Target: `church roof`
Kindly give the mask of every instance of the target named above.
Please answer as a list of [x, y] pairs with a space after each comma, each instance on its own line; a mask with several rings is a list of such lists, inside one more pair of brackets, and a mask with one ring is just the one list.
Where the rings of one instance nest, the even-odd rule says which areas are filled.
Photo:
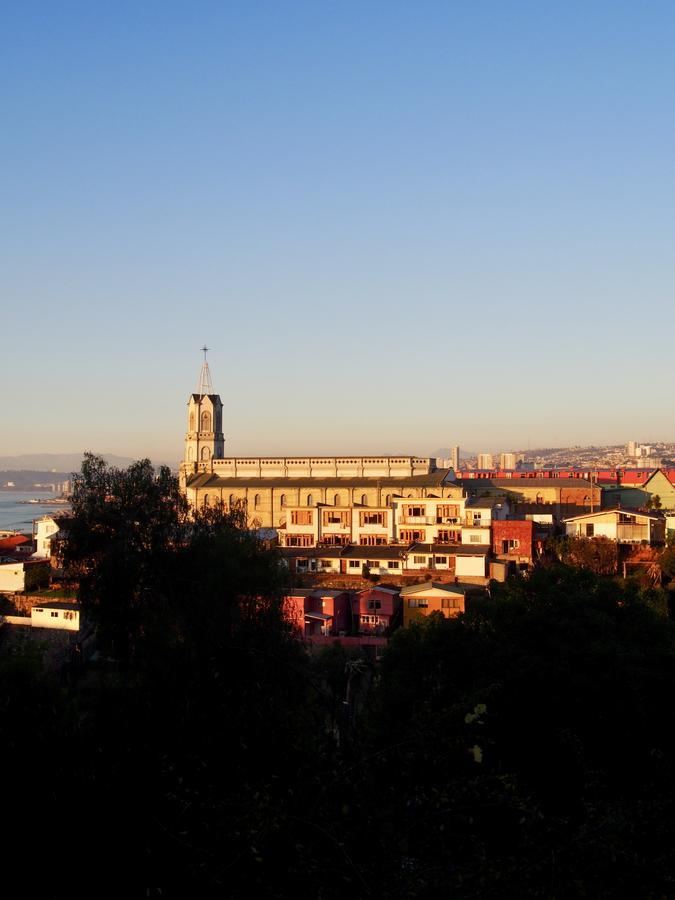
[[[313, 477], [222, 477], [212, 473], [197, 474], [188, 480], [186, 486], [190, 488], [219, 488], [256, 487], [265, 488], [284, 487], [288, 488], [320, 486], [335, 487], [401, 487], [439, 487], [444, 485], [448, 470], [440, 470], [435, 472], [412, 476], [352, 477], [319, 476]], [[454, 482], [447, 482], [447, 486], [456, 486]]]

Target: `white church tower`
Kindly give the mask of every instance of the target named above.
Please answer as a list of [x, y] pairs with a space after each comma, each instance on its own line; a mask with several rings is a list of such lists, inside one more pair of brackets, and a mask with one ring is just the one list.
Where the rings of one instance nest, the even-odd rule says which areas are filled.
[[184, 467], [187, 471], [211, 471], [211, 459], [222, 459], [224, 455], [224, 436], [222, 430], [222, 403], [220, 397], [213, 392], [209, 367], [206, 354], [208, 350], [206, 346], [202, 348], [204, 355], [204, 361], [202, 365], [197, 392], [192, 394], [188, 402], [188, 426], [185, 438]]

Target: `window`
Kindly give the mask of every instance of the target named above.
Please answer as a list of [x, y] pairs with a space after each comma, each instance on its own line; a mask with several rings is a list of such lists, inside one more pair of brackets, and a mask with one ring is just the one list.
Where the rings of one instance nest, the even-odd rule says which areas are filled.
[[360, 512], [359, 516], [360, 518], [360, 525], [386, 525], [386, 514], [383, 512]]
[[309, 534], [295, 534], [291, 533], [285, 535], [285, 545], [288, 547], [309, 547], [313, 546], [313, 535]]
[[481, 537], [482, 536], [473, 534], [469, 536], [471, 544], [472, 543], [480, 543], [481, 541]]
[[441, 520], [445, 518], [455, 518], [459, 516], [459, 505], [439, 504], [436, 510], [437, 520]]
[[400, 568], [400, 562], [396, 560], [397, 561], [390, 561], [392, 560], [388, 561], [388, 568], [391, 569], [396, 569]]
[[313, 504], [313, 497], [312, 493], [307, 495], [306, 504], [308, 506], [312, 506]]
[[254, 507], [255, 509], [259, 509], [261, 501], [261, 495], [257, 493], [254, 497]]
[[351, 543], [349, 534], [329, 534], [324, 535], [322, 538], [322, 543], [331, 546], [347, 546]]
[[359, 560], [350, 560], [349, 563], [349, 568], [359, 568], [361, 564]]
[[307, 525], [311, 525], [313, 520], [313, 514], [312, 510], [291, 510], [291, 524]]
[[451, 543], [459, 539], [459, 532], [452, 530], [438, 530], [436, 540], [439, 543]]
[[191, 413], [189, 419], [189, 432], [193, 432], [195, 428], [195, 417], [194, 413]]
[[424, 542], [425, 538], [425, 531], [417, 529], [413, 530], [403, 529], [399, 533], [399, 537], [401, 541], [410, 543], [417, 542]]
[[378, 546], [387, 544], [387, 536], [383, 534], [372, 535], [366, 534], [361, 534], [359, 541], [360, 545], [365, 546]]
[[427, 561], [427, 556], [415, 555], [413, 557], [413, 563], [415, 564], [419, 564], [424, 565]]
[[367, 496], [366, 494], [362, 494], [361, 497], [361, 505], [366, 506], [368, 505], [368, 501]]
[[201, 458], [203, 461], [207, 461], [210, 457], [210, 451], [208, 447], [202, 447], [201, 454]]
[[209, 505], [209, 497], [208, 493], [204, 495], [203, 500], [203, 505], [206, 509]]
[[236, 502], [234, 494], [230, 494], [229, 497], [229, 507], [230, 509], [234, 508]]
[[390, 507], [392, 499], [392, 495], [391, 494], [387, 494], [385, 497], [385, 505]]
[[434, 559], [435, 564], [439, 565], [443, 565], [447, 564], [448, 560], [447, 556], [435, 556]]
[[594, 524], [586, 524], [585, 529], [585, 531], [586, 537], [593, 537], [594, 535]]
[[51, 618], [58, 618], [59, 613], [55, 611], [52, 611], [50, 614]]
[[333, 500], [333, 505], [335, 506], [339, 506], [340, 504], [340, 498], [339, 494], [335, 493]]
[[381, 601], [377, 600], [369, 600], [368, 603], [368, 608], [372, 610], [373, 609], [380, 609], [381, 607]]
[[280, 505], [283, 509], [286, 505], [286, 495], [284, 494], [282, 494], [280, 498]]
[[410, 598], [408, 601], [408, 608], [428, 608], [428, 601], [423, 598]]
[[441, 608], [446, 609], [461, 609], [461, 598], [442, 598], [441, 604]]
[[425, 515], [425, 510], [424, 506], [420, 505], [405, 505], [403, 508], [403, 512], [404, 516], [411, 517], [419, 517]]
[[203, 412], [201, 415], [201, 432], [211, 432], [211, 416], [209, 412]]
[[329, 525], [333, 524], [343, 527], [350, 525], [350, 510], [344, 510], [339, 511], [331, 510], [324, 510], [323, 517], [323, 525]]

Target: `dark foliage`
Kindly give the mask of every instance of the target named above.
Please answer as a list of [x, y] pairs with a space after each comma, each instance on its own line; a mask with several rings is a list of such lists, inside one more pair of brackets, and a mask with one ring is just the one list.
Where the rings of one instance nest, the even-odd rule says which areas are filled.
[[284, 585], [278, 558], [246, 530], [243, 512], [210, 508], [191, 520], [170, 472], [155, 474], [148, 462], [117, 473], [90, 456], [82, 468], [64, 557], [80, 578], [82, 603], [98, 621], [106, 656], [95, 668], [59, 675], [41, 672], [39, 654], [0, 654], [2, 770], [18, 774], [6, 782], [3, 813], [17, 835], [11, 847], [13, 866], [36, 858], [35, 835], [40, 834], [40, 866], [49, 878], [45, 896], [115, 889], [124, 896], [183, 896], [214, 891], [228, 897], [549, 897], [670, 896], [675, 893], [674, 728], [675, 645], [672, 627], [651, 596], [590, 571], [556, 565], [493, 588], [491, 599], [453, 621], [437, 616], [396, 633], [373, 681], [373, 667], [336, 646], [310, 659], [285, 622], [281, 601]]

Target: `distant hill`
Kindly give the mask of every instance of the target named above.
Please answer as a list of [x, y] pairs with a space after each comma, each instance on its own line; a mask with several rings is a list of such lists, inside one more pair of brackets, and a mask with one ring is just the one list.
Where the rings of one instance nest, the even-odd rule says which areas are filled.
[[[79, 471], [83, 457], [83, 453], [76, 453], [54, 454], [45, 453], [41, 454], [23, 454], [15, 456], [0, 456], [0, 470], [9, 471], [36, 471], [68, 474], [74, 472]], [[135, 461], [134, 458], [106, 453], [99, 454], [111, 465], [123, 468], [128, 466]], [[165, 464], [175, 468], [176, 464], [153, 460], [154, 465]]]

